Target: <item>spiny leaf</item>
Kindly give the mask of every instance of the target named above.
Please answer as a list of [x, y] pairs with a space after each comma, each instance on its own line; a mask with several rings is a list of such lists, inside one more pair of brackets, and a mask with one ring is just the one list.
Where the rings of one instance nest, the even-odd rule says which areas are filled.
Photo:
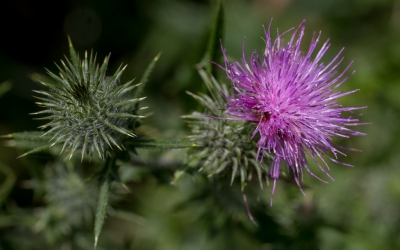
[[31, 154], [44, 151], [49, 149], [50, 147], [50, 145], [45, 145], [40, 147], [39, 147], [29, 151], [18, 157], [16, 158], [21, 158]]
[[111, 178], [106, 178], [102, 183], [100, 189], [96, 215], [95, 219], [94, 234], [94, 247], [96, 248], [98, 242], [98, 238], [101, 232], [102, 228], [106, 215], [107, 208], [108, 204], [108, 200], [110, 191], [111, 182]]
[[212, 63], [217, 61], [221, 54], [221, 51], [219, 47], [220, 41], [223, 35], [224, 17], [223, 7], [222, 4], [222, 0], [217, 0], [217, 4], [215, 14], [211, 31], [209, 38], [207, 49], [200, 64], [201, 67], [205, 67], [207, 72], [211, 75], [215, 73], [215, 68]]
[[52, 134], [48, 134], [44, 135], [44, 133], [39, 131], [31, 131], [27, 132], [24, 132], [14, 133], [2, 136], [0, 137], [14, 139], [18, 141], [18, 140], [23, 141], [44, 142], [45, 143], [49, 141], [52, 137]]
[[[145, 85], [148, 81], [148, 79], [158, 60], [161, 55], [161, 51], [150, 63], [146, 69], [141, 79], [141, 84], [136, 91], [134, 95], [134, 98], [138, 98], [142, 95]], [[136, 106], [137, 109], [139, 103], [137, 103]]]

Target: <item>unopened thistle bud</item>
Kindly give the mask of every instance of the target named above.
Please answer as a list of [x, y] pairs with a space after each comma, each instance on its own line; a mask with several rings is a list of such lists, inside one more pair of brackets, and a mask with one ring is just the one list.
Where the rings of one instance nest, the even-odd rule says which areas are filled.
[[[229, 119], [224, 113], [224, 98], [217, 92], [231, 93], [226, 86], [217, 82], [214, 78], [210, 78], [201, 68], [199, 72], [208, 88], [210, 95], [188, 93], [199, 102], [204, 108], [203, 113], [195, 112], [185, 117], [193, 131], [189, 137], [193, 144], [198, 146], [191, 151], [189, 159], [192, 166], [193, 164], [209, 177], [216, 175], [220, 177], [230, 175], [231, 184], [237, 176], [240, 178], [242, 188], [256, 176], [257, 176], [262, 187], [262, 181], [266, 179], [268, 173], [268, 169], [266, 165], [256, 161], [256, 143], [248, 137], [248, 133], [250, 133], [252, 128], [251, 124], [242, 124]], [[220, 117], [224, 118], [218, 119]]]
[[96, 55], [85, 53], [83, 61], [78, 57], [70, 41], [70, 49], [71, 59], [61, 60], [61, 66], [56, 64], [59, 70], [59, 77], [48, 70], [48, 73], [55, 83], [39, 81], [44, 85], [49, 87], [49, 91], [34, 91], [42, 95], [36, 104], [46, 109], [33, 114], [49, 114], [41, 119], [51, 121], [39, 128], [51, 128], [45, 134], [51, 134], [52, 138], [49, 142], [53, 145], [63, 143], [62, 151], [68, 150], [70, 159], [76, 150], [81, 150], [83, 159], [84, 154], [90, 154], [96, 151], [101, 158], [114, 147], [122, 150], [121, 140], [125, 137], [135, 137], [134, 133], [129, 130], [130, 125], [138, 121], [142, 116], [137, 115], [138, 107], [138, 102], [145, 98], [128, 99], [127, 93], [139, 85], [132, 85], [132, 80], [124, 84], [119, 83], [120, 77], [126, 66], [120, 66], [113, 76], [107, 77], [106, 73], [109, 57], [106, 57], [101, 65], [96, 63]]

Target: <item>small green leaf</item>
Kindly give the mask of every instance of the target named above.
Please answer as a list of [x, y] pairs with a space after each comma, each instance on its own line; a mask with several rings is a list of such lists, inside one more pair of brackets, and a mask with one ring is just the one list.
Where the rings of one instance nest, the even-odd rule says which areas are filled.
[[95, 221], [94, 232], [94, 247], [96, 247], [98, 242], [98, 238], [101, 232], [102, 228], [106, 215], [110, 190], [111, 182], [112, 181], [109, 177], [102, 182], [100, 189], [96, 215]]
[[[161, 55], [161, 51], [150, 63], [146, 69], [141, 79], [141, 84], [136, 91], [134, 95], [134, 98], [139, 98], [142, 94], [145, 86], [148, 81], [149, 77], [155, 66], [155, 65], [160, 57]], [[137, 108], [139, 103], [137, 103], [136, 106]]]
[[53, 137], [51, 136], [53, 135], [49, 134], [44, 135], [44, 133], [40, 131], [30, 131], [28, 132], [22, 132], [10, 134], [2, 136], [3, 138], [7, 138], [24, 141], [45, 142], [47, 142]]
[[223, 35], [224, 17], [224, 13], [222, 4], [222, 0], [218, 0], [216, 8], [212, 27], [209, 38], [208, 43], [207, 49], [200, 63], [200, 67], [205, 67], [206, 71], [210, 74], [214, 74], [215, 68], [211, 62], [216, 62], [219, 58], [221, 54], [220, 45], [220, 38], [221, 40]]

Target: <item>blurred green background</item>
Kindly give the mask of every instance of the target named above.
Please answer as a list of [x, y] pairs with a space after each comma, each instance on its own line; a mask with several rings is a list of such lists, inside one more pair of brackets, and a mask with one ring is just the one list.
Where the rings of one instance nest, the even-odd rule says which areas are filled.
[[[155, 164], [150, 167], [122, 168], [124, 181], [132, 192], [126, 193], [117, 186], [97, 249], [343, 249], [359, 250], [400, 249], [400, 69], [400, 0], [224, 0], [225, 27], [222, 42], [231, 58], [240, 59], [242, 43], [245, 35], [247, 55], [264, 47], [262, 25], [267, 25], [273, 17], [272, 30], [284, 31], [306, 19], [306, 34], [303, 45], [306, 50], [313, 31], [322, 30], [321, 43], [330, 37], [332, 45], [323, 60], [328, 63], [343, 46], [345, 59], [339, 70], [344, 69], [351, 60], [355, 61], [351, 69], [357, 71], [340, 89], [345, 90], [362, 90], [339, 100], [345, 106], [368, 106], [360, 120], [373, 124], [358, 128], [369, 135], [348, 140], [336, 139], [337, 144], [362, 149], [363, 153], [351, 152], [340, 160], [353, 164], [356, 168], [349, 168], [332, 163], [330, 173], [336, 180], [327, 185], [305, 174], [303, 182], [307, 196], [303, 197], [296, 187], [280, 180], [274, 199], [274, 205], [269, 208], [270, 186], [261, 190], [256, 182], [245, 189], [251, 210], [259, 226], [253, 225], [247, 215], [239, 187], [194, 176], [185, 175], [174, 185], [169, 184], [173, 177], [173, 169]], [[203, 56], [212, 22], [216, 0], [168, 0], [136, 1], [108, 0], [92, 1], [6, 0], [0, 11], [0, 82], [9, 82], [13, 88], [0, 97], [0, 134], [34, 130], [43, 123], [32, 119], [29, 113], [39, 111], [31, 90], [42, 88], [30, 79], [36, 73], [46, 74], [44, 67], [57, 73], [55, 63], [68, 53], [67, 34], [71, 37], [76, 49], [82, 52], [93, 48], [101, 59], [111, 52], [110, 73], [122, 63], [129, 65], [122, 77], [122, 81], [141, 77], [148, 63], [161, 51], [162, 55], [145, 89], [146, 103], [155, 114], [147, 119], [141, 129], [150, 138], [180, 138], [188, 134], [187, 124], [179, 117], [196, 109], [198, 105], [184, 92], [188, 90], [195, 93], [204, 89], [195, 67]], [[96, 201], [91, 194], [96, 188], [85, 179], [92, 170], [70, 165], [60, 166], [48, 155], [42, 154], [16, 159], [23, 151], [10, 148], [4, 140], [0, 146], [0, 249], [93, 249], [93, 218], [92, 211]], [[160, 151], [140, 152], [144, 159], [155, 159], [172, 164], [185, 156], [185, 150]], [[223, 72], [219, 72], [221, 79], [226, 82]]]

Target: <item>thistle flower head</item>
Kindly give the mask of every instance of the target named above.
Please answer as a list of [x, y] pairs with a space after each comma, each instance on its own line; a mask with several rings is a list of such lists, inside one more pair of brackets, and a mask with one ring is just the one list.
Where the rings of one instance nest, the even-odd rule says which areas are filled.
[[[332, 137], [337, 136], [345, 138], [352, 136], [366, 135], [347, 127], [362, 125], [353, 115], [342, 117], [342, 113], [362, 109], [367, 107], [343, 107], [335, 101], [339, 98], [354, 93], [359, 89], [345, 92], [335, 90], [355, 72], [344, 76], [351, 64], [338, 74], [334, 73], [344, 58], [339, 58], [343, 49], [327, 64], [322, 63], [321, 59], [330, 46], [329, 41], [325, 42], [313, 58], [321, 33], [317, 37], [313, 36], [308, 52], [301, 52], [300, 47], [304, 34], [305, 22], [304, 20], [294, 32], [289, 41], [285, 43], [282, 36], [294, 28], [281, 34], [277, 33], [277, 38], [272, 42], [270, 32], [271, 23], [265, 33], [266, 48], [259, 54], [255, 51], [251, 55], [248, 62], [245, 57], [244, 45], [242, 62], [231, 62], [227, 59], [226, 50], [222, 48], [225, 61], [227, 77], [232, 82], [235, 94], [226, 96], [226, 114], [231, 116], [230, 120], [253, 122], [253, 132], [249, 136], [258, 138], [257, 145], [258, 149], [257, 156], [261, 162], [265, 152], [273, 153], [274, 157], [269, 174], [274, 181], [273, 193], [275, 189], [276, 181], [280, 175], [280, 166], [282, 161], [286, 162], [289, 170], [293, 173], [296, 183], [300, 187], [299, 179], [304, 168], [313, 176], [320, 179], [309, 170], [306, 155], [310, 156], [327, 176], [333, 180], [324, 168], [330, 169], [323, 156], [325, 156], [334, 162], [349, 165], [338, 161], [338, 154], [344, 155], [332, 141]], [[333, 153], [333, 157], [329, 156], [329, 152]]]
[[139, 85], [132, 85], [132, 81], [120, 85], [119, 79], [126, 66], [120, 66], [113, 76], [107, 77], [106, 73], [109, 57], [106, 57], [101, 65], [96, 64], [96, 55], [85, 53], [83, 61], [78, 57], [70, 41], [71, 60], [67, 58], [61, 62], [62, 66], [57, 66], [59, 70], [59, 76], [47, 71], [55, 83], [41, 82], [45, 86], [49, 87], [50, 91], [34, 91], [42, 95], [36, 104], [46, 109], [33, 114], [48, 114], [48, 116], [39, 119], [51, 120], [40, 128], [51, 128], [46, 132], [53, 135], [50, 144], [63, 143], [63, 149], [70, 150], [70, 158], [76, 150], [82, 150], [82, 156], [97, 151], [101, 159], [113, 146], [122, 149], [121, 141], [124, 136], [135, 137], [134, 133], [129, 130], [129, 125], [143, 117], [136, 114], [138, 110], [138, 104], [143, 98], [128, 99], [127, 93]]

